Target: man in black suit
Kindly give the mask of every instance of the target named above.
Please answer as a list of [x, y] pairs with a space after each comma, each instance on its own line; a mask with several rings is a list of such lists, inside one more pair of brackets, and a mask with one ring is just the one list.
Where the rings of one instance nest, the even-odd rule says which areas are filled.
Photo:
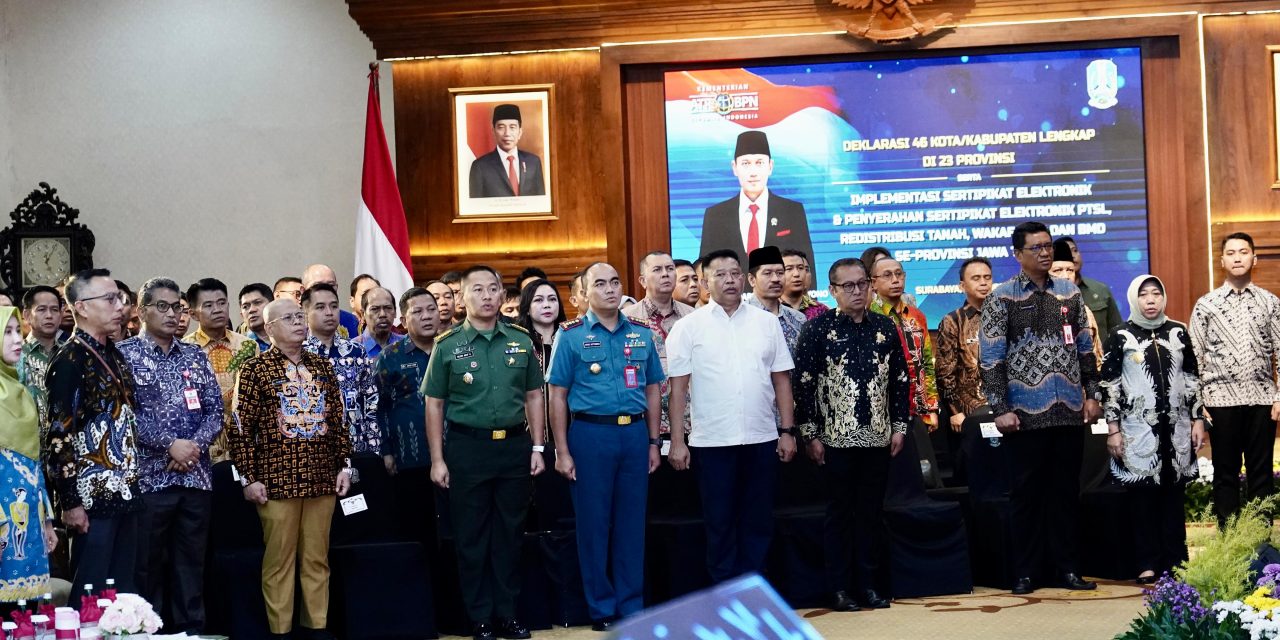
[[516, 148], [522, 134], [522, 121], [519, 106], [512, 104], [501, 104], [494, 108], [492, 119], [497, 149], [478, 158], [471, 165], [469, 179], [469, 196], [475, 198], [526, 196], [539, 196], [546, 195], [540, 158], [533, 154]]
[[732, 169], [740, 184], [740, 194], [706, 209], [702, 226], [700, 256], [718, 249], [730, 249], [736, 251], [743, 261], [749, 252], [766, 245], [777, 246], [780, 250], [795, 249], [813, 257], [813, 251], [804, 206], [800, 203], [772, 193], [767, 189], [767, 183], [773, 169], [768, 140], [763, 132], [751, 130], [741, 133], [737, 140]]

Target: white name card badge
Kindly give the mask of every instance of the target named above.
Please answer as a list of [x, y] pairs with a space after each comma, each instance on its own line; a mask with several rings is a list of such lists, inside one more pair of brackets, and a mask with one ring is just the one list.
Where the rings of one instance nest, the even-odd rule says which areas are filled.
[[344, 516], [349, 516], [367, 510], [368, 508], [364, 494], [357, 494], [357, 495], [339, 500]]
[[981, 433], [983, 438], [999, 438], [1003, 437], [1003, 433], [998, 430], [994, 422], [982, 422], [980, 425]]
[[671, 440], [663, 440], [660, 450], [660, 456], [668, 456], [671, 448]]
[[1106, 422], [1105, 418], [1101, 418], [1091, 425], [1091, 433], [1095, 435], [1107, 435], [1109, 431], [1108, 423]]

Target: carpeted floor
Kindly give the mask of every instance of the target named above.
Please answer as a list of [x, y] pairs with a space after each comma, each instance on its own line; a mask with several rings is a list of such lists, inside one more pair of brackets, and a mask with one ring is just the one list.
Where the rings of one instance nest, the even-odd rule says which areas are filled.
[[[1028, 596], [1013, 596], [1007, 591], [979, 588], [972, 594], [895, 601], [891, 609], [850, 613], [836, 613], [825, 609], [803, 610], [799, 612], [823, 637], [831, 640], [849, 638], [868, 639], [935, 638], [988, 640], [1065, 637], [1095, 639], [1111, 638], [1125, 630], [1142, 609], [1142, 588], [1132, 582], [1099, 581], [1099, 589], [1091, 592], [1073, 592], [1061, 589], [1041, 589]], [[534, 632], [534, 637], [549, 640], [591, 640], [604, 636], [585, 627]]]

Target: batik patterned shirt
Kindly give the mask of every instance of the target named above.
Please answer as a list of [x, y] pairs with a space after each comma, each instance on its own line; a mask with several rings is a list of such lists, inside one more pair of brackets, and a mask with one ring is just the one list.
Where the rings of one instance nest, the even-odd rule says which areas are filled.
[[128, 364], [113, 343], [102, 344], [78, 328], [73, 338], [60, 348], [51, 361], [46, 381], [49, 425], [45, 445], [49, 473], [62, 510], [82, 507], [92, 516], [109, 516], [141, 509], [134, 392], [134, 381]]
[[46, 387], [46, 379], [49, 365], [58, 347], [46, 348], [33, 336], [28, 336], [23, 343], [22, 355], [17, 369], [20, 382], [25, 386], [37, 405], [40, 422], [40, 434], [42, 443], [47, 434], [48, 424], [48, 405]]
[[337, 475], [351, 453], [351, 440], [345, 429], [342, 398], [336, 375], [327, 358], [303, 350], [299, 363], [293, 363], [279, 350], [273, 349], [248, 361], [240, 370], [233, 405], [236, 416], [229, 440], [233, 460], [240, 475], [246, 483], [263, 482], [269, 499], [307, 498], [334, 495]]
[[[653, 332], [653, 341], [665, 374], [667, 367], [666, 338], [677, 321], [693, 312], [694, 308], [673, 298], [671, 313], [662, 313], [654, 303], [646, 297], [622, 312], [627, 318], [647, 321]], [[660, 383], [661, 399], [661, 415], [660, 434], [670, 434], [669, 398], [670, 392], [669, 380], [665, 379]], [[684, 424], [690, 425], [689, 414], [690, 403], [686, 402]], [[549, 363], [544, 363], [544, 370]]]
[[419, 391], [426, 374], [430, 354], [422, 350], [409, 338], [386, 347], [376, 362], [375, 373], [379, 398], [377, 420], [382, 429], [382, 447], [384, 455], [394, 455], [398, 469], [406, 469], [429, 467], [430, 456], [425, 427], [425, 402]]
[[[801, 329], [807, 320], [804, 314], [785, 305], [779, 304], [778, 312], [774, 314], [778, 319], [791, 355], [795, 356], [797, 340]], [[763, 302], [754, 294], [748, 293], [743, 296], [742, 302], [773, 313], [765, 307]]]
[[[144, 493], [158, 492], [173, 486], [205, 490], [212, 490], [211, 462], [207, 454], [213, 441], [223, 431], [224, 409], [221, 391], [205, 353], [195, 345], [175, 340], [167, 354], [146, 331], [119, 343], [119, 350], [129, 364], [135, 381], [137, 408], [137, 430], [139, 447], [140, 485]], [[194, 441], [204, 453], [197, 464], [183, 472], [170, 471], [168, 449], [178, 439]], [[189, 405], [185, 396], [187, 388], [195, 391], [198, 406]]]
[[1013, 411], [1020, 418], [1020, 428], [1024, 430], [1083, 424], [1084, 399], [1100, 399], [1098, 370], [1083, 301], [1078, 288], [1069, 281], [1050, 277], [1042, 290], [1025, 273], [1021, 273], [997, 287], [984, 302], [980, 338], [982, 385], [993, 414], [997, 416]]
[[316, 336], [310, 335], [303, 344], [304, 350], [326, 357], [335, 371], [342, 395], [346, 428], [351, 438], [354, 452], [381, 454], [381, 435], [377, 420], [379, 396], [371, 365], [364, 350], [357, 342], [335, 335], [330, 346], [326, 347]]
[[981, 324], [981, 311], [967, 303], [960, 308], [944, 316], [938, 328], [936, 369], [939, 386], [945, 393], [952, 414], [970, 414], [988, 403], [981, 389], [981, 371], [979, 361], [979, 335]]
[[[803, 293], [798, 304], [794, 308], [805, 315], [806, 321], [817, 317], [831, 309], [826, 305], [817, 301], [808, 293]], [[785, 305], [789, 307], [792, 305]]]
[[897, 327], [886, 316], [868, 312], [860, 323], [837, 311], [829, 311], [805, 324], [798, 339], [796, 365], [792, 375], [795, 392], [796, 423], [804, 439], [818, 438], [826, 447], [888, 447], [892, 433], [906, 433], [910, 420], [910, 385], [906, 358]]
[[245, 335], [228, 331], [222, 339], [214, 340], [201, 329], [195, 331], [183, 340], [196, 345], [206, 354], [222, 394], [222, 403], [224, 407], [224, 426], [209, 448], [209, 457], [214, 464], [231, 458], [227, 443], [227, 433], [230, 428], [232, 413], [229, 409], [235, 385], [236, 375], [241, 365], [260, 353], [257, 341]]
[[[912, 382], [912, 414], [921, 418], [938, 412], [938, 396], [933, 343], [928, 328], [927, 319], [919, 308], [903, 299], [896, 308], [877, 295], [870, 306], [870, 311], [884, 315], [891, 319], [900, 330], [906, 345], [910, 377]], [[937, 425], [930, 425], [932, 429]]]
[[1280, 401], [1275, 380], [1275, 360], [1280, 339], [1280, 298], [1252, 283], [1238, 291], [1226, 284], [1210, 292], [1197, 301], [1191, 316], [1189, 329], [1199, 365], [1204, 403], [1208, 407], [1224, 407], [1254, 405], [1270, 405]]

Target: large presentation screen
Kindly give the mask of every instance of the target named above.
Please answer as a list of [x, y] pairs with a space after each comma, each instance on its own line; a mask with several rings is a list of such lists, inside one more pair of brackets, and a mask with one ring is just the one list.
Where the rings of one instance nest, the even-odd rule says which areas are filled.
[[991, 259], [998, 282], [1018, 272], [1009, 237], [1015, 225], [1033, 219], [1048, 225], [1054, 237], [1073, 236], [1082, 250], [1084, 274], [1109, 284], [1126, 317], [1128, 282], [1149, 270], [1140, 49], [1123, 47], [671, 71], [664, 75], [672, 254], [691, 261], [713, 249], [744, 249], [749, 241], [804, 251], [812, 258], [815, 295], [830, 302], [826, 273], [834, 259], [859, 256], [867, 247], [884, 246], [903, 264], [907, 286], [933, 324], [963, 303], [958, 276], [963, 260], [977, 255]]

